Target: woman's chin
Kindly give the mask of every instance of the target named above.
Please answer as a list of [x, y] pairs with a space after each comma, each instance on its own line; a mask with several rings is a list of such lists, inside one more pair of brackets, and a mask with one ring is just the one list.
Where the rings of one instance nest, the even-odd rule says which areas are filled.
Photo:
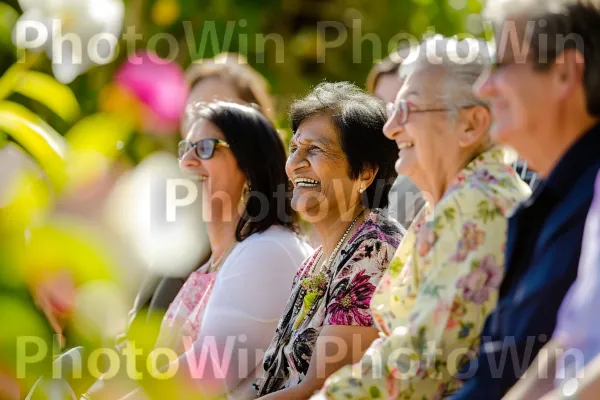
[[291, 204], [292, 209], [298, 213], [304, 220], [310, 223], [314, 223], [318, 222], [323, 219], [326, 214], [325, 210], [322, 209], [322, 203], [314, 198], [307, 200], [294, 196], [292, 199]]
[[397, 160], [395, 164], [395, 168], [396, 172], [400, 175], [404, 175], [410, 177], [412, 168], [411, 167], [411, 163], [407, 160], [401, 158]]

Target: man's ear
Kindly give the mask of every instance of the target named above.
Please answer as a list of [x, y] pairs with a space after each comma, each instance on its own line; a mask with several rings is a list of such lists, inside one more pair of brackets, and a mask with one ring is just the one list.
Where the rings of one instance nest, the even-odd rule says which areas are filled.
[[558, 89], [557, 93], [560, 98], [568, 98], [578, 86], [579, 87], [583, 79], [585, 63], [583, 54], [577, 49], [567, 49], [557, 56], [552, 67], [552, 71], [554, 75], [554, 83]]

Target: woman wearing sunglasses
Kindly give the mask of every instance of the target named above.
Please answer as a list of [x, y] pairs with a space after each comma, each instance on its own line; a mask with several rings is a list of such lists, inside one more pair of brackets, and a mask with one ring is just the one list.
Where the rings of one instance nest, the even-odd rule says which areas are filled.
[[180, 166], [184, 174], [201, 184], [203, 212], [212, 251], [211, 259], [190, 277], [167, 311], [157, 345], [170, 347], [179, 353], [183, 352], [183, 341], [187, 336], [194, 341], [194, 350], [198, 355], [215, 342], [220, 354], [229, 339], [236, 338], [224, 382], [209, 363], [203, 373], [194, 377], [206, 383], [216, 380], [217, 391], [232, 392], [247, 376], [240, 376], [238, 365], [244, 365], [249, 375], [260, 362], [255, 356], [266, 350], [289, 295], [290, 284], [299, 266], [312, 249], [296, 235], [297, 214], [292, 210], [289, 199], [286, 195], [288, 182], [285, 171], [285, 150], [277, 132], [264, 116], [254, 108], [232, 103], [216, 102], [208, 104], [194, 103], [187, 110], [188, 135], [179, 145]]
[[[178, 377], [198, 385], [199, 390], [217, 395], [224, 393], [240, 398], [252, 397], [237, 389], [238, 385], [250, 392], [255, 370], [272, 338], [290, 292], [290, 285], [299, 266], [312, 250], [296, 233], [297, 213], [292, 210], [287, 192], [288, 181], [285, 171], [286, 154], [278, 133], [263, 114], [251, 107], [227, 102], [193, 103], [187, 109], [188, 134], [179, 146], [180, 167], [183, 173], [201, 186], [203, 214], [212, 251], [212, 257], [189, 277], [167, 310], [155, 348], [170, 348], [180, 355], [177, 365]], [[145, 398], [139, 390], [126, 398]]]

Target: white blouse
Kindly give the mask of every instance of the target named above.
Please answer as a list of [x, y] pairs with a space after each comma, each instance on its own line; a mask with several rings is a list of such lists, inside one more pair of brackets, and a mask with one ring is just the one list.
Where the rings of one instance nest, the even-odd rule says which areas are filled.
[[179, 360], [179, 371], [195, 380], [202, 387], [209, 385], [219, 392], [231, 392], [244, 381], [244, 385], [251, 383], [254, 379], [254, 372], [261, 362], [264, 354], [274, 336], [277, 325], [289, 297], [294, 277], [300, 265], [313, 252], [312, 248], [291, 231], [280, 226], [273, 226], [266, 231], [252, 235], [237, 245], [226, 259], [218, 274], [202, 320], [200, 332], [193, 345]]

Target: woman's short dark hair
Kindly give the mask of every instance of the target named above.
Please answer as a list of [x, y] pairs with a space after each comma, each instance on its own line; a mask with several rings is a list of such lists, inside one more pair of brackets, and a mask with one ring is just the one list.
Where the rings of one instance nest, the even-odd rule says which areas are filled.
[[230, 147], [240, 169], [247, 178], [250, 191], [242, 217], [236, 229], [236, 240], [242, 241], [254, 233], [263, 232], [275, 224], [297, 231], [298, 214], [291, 208], [291, 199], [286, 194], [289, 189], [288, 180], [285, 170], [286, 156], [284, 146], [276, 130], [263, 114], [253, 107], [229, 102], [218, 101], [209, 103], [196, 103], [189, 105], [186, 111], [191, 124], [200, 119], [206, 119], [215, 125], [223, 134]]
[[328, 115], [331, 119], [339, 134], [342, 149], [346, 154], [349, 164], [348, 176], [352, 179], [357, 179], [366, 168], [378, 169], [375, 179], [364, 194], [363, 200], [369, 208], [385, 208], [388, 204], [388, 195], [392, 184], [397, 175], [394, 168], [398, 153], [397, 146], [383, 135], [383, 127], [386, 121], [386, 114], [384, 105], [382, 101], [348, 82], [330, 83], [324, 82], [315, 87], [307, 96], [295, 102], [291, 105], [289, 114], [294, 134], [303, 121], [313, 116], [323, 114]]

